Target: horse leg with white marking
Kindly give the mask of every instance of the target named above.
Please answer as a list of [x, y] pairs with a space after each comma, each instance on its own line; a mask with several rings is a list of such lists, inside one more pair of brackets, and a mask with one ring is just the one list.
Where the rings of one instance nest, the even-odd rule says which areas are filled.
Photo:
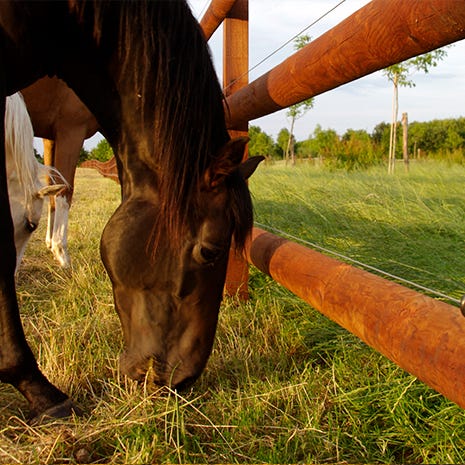
[[68, 267], [71, 261], [67, 247], [68, 215], [72, 199], [75, 170], [84, 140], [94, 135], [98, 129], [98, 123], [90, 111], [70, 88], [61, 80], [56, 77], [44, 77], [22, 90], [31, 119], [36, 137], [43, 137], [44, 149], [44, 161], [46, 165], [56, 167], [67, 181], [69, 185], [56, 200], [52, 197], [49, 204], [46, 244], [62, 267]]
[[[75, 169], [74, 159], [77, 157], [67, 158], [65, 153], [65, 159], [56, 156], [56, 155], [59, 146], [55, 140], [43, 139], [44, 151], [44, 163], [48, 166], [52, 166], [58, 169], [68, 183], [68, 187], [62, 190], [59, 195], [49, 197], [47, 228], [45, 241], [47, 246], [51, 251], [54, 257], [62, 267], [66, 268], [70, 266], [71, 262], [70, 256], [68, 250], [67, 238], [68, 232], [68, 219], [73, 189]], [[79, 154], [79, 147], [76, 151], [70, 150], [71, 155], [75, 153]]]
[[[52, 242], [55, 212], [55, 196], [50, 196], [49, 199], [47, 217], [47, 225], [46, 236], [45, 240], [47, 248], [52, 249]], [[54, 161], [53, 157], [54, 151], [54, 140], [47, 139], [43, 139], [43, 146], [44, 150], [43, 157], [45, 165], [50, 166], [54, 166]]]

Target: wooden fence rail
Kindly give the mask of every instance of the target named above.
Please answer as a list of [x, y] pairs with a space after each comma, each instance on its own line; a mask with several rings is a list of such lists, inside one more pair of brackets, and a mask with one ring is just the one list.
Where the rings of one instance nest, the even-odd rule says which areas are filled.
[[203, 31], [206, 40], [209, 40], [213, 34], [216, 30], [221, 24], [228, 15], [232, 8], [235, 4], [237, 0], [213, 0], [210, 4], [208, 8], [200, 21], [200, 25]]
[[393, 282], [389, 281], [254, 227], [253, 235], [246, 249], [248, 261], [331, 319], [354, 334], [398, 365], [465, 409], [465, 319], [458, 308], [430, 298]]

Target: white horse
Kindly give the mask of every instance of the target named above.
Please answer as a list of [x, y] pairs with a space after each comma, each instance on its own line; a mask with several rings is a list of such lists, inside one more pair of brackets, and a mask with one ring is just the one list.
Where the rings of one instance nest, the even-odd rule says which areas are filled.
[[59, 184], [47, 185], [47, 177], [63, 180], [62, 176], [55, 170], [45, 166], [38, 162], [34, 155], [33, 144], [34, 133], [27, 109], [20, 92], [6, 98], [5, 129], [5, 144], [7, 177], [10, 207], [14, 225], [14, 231], [17, 261], [15, 266], [17, 270], [22, 258], [27, 243], [33, 231], [37, 228], [42, 212], [43, 201], [46, 196], [55, 195], [65, 188], [67, 184]]

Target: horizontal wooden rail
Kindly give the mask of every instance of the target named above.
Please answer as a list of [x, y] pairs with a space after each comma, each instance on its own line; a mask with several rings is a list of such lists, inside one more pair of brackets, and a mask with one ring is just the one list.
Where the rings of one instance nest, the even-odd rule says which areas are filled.
[[374, 0], [255, 81], [227, 98], [228, 127], [232, 129], [247, 121], [269, 114], [317, 95], [391, 65], [465, 38], [465, 1], [453, 0]]
[[458, 308], [430, 298], [402, 286], [318, 253], [310, 249], [255, 228], [251, 240], [247, 246], [246, 253], [249, 262], [313, 306], [317, 310], [351, 332], [404, 369], [465, 409], [465, 319]]
[[116, 158], [114, 156], [105, 162], [102, 162], [98, 160], [94, 159], [87, 160], [83, 162], [80, 166], [83, 168], [89, 168], [97, 170], [102, 176], [109, 178], [113, 180], [119, 184], [119, 180], [117, 168]]
[[208, 8], [200, 21], [200, 25], [203, 31], [206, 40], [209, 40], [210, 38], [226, 17], [236, 2], [236, 0], [212, 0]]

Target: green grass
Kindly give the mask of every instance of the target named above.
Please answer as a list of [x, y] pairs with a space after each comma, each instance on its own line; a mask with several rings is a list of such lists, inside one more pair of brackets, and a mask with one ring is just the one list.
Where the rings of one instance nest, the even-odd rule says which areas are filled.
[[[43, 243], [45, 220], [32, 239], [18, 277], [18, 291], [26, 333], [45, 373], [83, 407], [86, 416], [32, 428], [26, 425], [27, 403], [10, 386], [0, 384], [0, 463], [67, 463], [71, 462], [156, 463], [356, 463], [463, 463], [465, 459], [465, 416], [463, 410], [412, 377], [259, 272], [251, 269], [251, 300], [244, 304], [228, 298], [221, 308], [217, 339], [206, 371], [190, 391], [181, 393], [134, 384], [119, 373], [117, 360], [122, 344], [120, 325], [113, 308], [110, 283], [99, 260], [98, 245], [103, 226], [118, 202], [119, 186], [89, 170], [78, 170], [75, 199], [70, 218], [70, 250], [73, 261], [72, 273], [57, 268]], [[390, 178], [380, 169], [354, 173], [328, 172], [315, 167], [261, 167], [251, 181], [257, 220], [459, 298], [465, 292], [463, 239], [465, 235], [463, 182], [464, 168], [436, 163], [413, 164], [410, 175], [400, 172]]]
[[256, 211], [256, 221], [279, 229], [385, 271], [444, 292], [459, 300], [465, 292], [465, 274], [463, 245], [465, 236], [465, 190], [463, 186], [465, 171], [461, 165], [449, 165], [438, 162], [412, 163], [410, 173], [405, 173], [402, 166], [394, 176], [387, 176], [383, 167], [355, 173], [341, 171], [332, 173], [316, 167], [301, 166], [293, 169], [277, 166], [263, 167], [251, 181]]

